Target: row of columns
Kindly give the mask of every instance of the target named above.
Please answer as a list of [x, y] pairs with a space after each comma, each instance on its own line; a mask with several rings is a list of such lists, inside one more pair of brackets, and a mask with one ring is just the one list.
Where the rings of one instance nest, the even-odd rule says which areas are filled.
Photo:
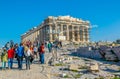
[[32, 42], [33, 42], [37, 39], [39, 38], [39, 30], [35, 30], [37, 31], [32, 31], [27, 34], [23, 36], [22, 37], [22, 41], [24, 42], [30, 40]]
[[[73, 28], [69, 29], [70, 26], [69, 25], [66, 25], [66, 29], [65, 31], [62, 24], [60, 27], [59, 25], [60, 29], [60, 35], [64, 36], [63, 35], [63, 33], [66, 32], [66, 40], [69, 41], [71, 40], [69, 36], [70, 36], [69, 33], [72, 32], [72, 40], [80, 42], [81, 41], [80, 38], [81, 38], [80, 34], [80, 30], [83, 30], [82, 31], [82, 41], [90, 41], [89, 40], [89, 36], [88, 32], [89, 34], [88, 28], [84, 27], [82, 27], [82, 29], [79, 28], [79, 26], [71, 26]], [[55, 39], [51, 39], [53, 38], [52, 28], [52, 25], [49, 25], [50, 32], [49, 36], [51, 41]], [[58, 29], [56, 28], [58, 28], [55, 24], [55, 29], [57, 32]], [[84, 29], [85, 30], [86, 28], [87, 32], [86, 30], [87, 33], [85, 33]], [[77, 34], [77, 36], [75, 36], [75, 31]], [[74, 27], [77, 27], [75, 30]], [[56, 36], [57, 34], [57, 33], [54, 35]], [[77, 40], [74, 39], [77, 38]], [[86, 36], [84, 35], [86, 34]], [[86, 39], [87, 40], [85, 40], [85, 39]]]
[[[59, 26], [60, 28], [59, 27], [60, 33], [61, 34], [56, 33], [54, 34], [52, 33], [53, 29], [53, 26], [55, 26], [55, 30], [58, 31], [58, 28], [57, 24], [53, 24], [55, 25], [52, 24], [46, 27], [47, 26], [44, 26], [41, 28], [32, 33], [27, 36], [23, 36], [25, 37], [21, 39], [24, 40], [28, 40], [35, 41], [37, 39], [40, 41], [44, 41], [44, 38], [49, 38], [50, 41], [52, 41], [56, 40], [52, 38], [54, 37], [55, 38], [55, 36], [59, 35], [63, 36], [65, 31], [66, 36], [66, 40], [68, 41], [72, 41], [70, 40], [75, 41], [82, 42], [89, 41], [89, 33], [88, 35], [89, 32], [88, 27], [87, 29], [84, 25], [84, 28], [82, 25], [82, 29], [79, 28], [81, 27], [79, 26], [74, 26], [64, 25], [67, 27], [65, 29], [63, 28], [64, 24], [62, 24]], [[43, 31], [48, 27], [49, 27], [50, 34], [49, 32], [47, 35], [46, 31]], [[82, 31], [82, 34], [80, 34], [80, 30], [83, 30]], [[78, 27], [75, 29], [73, 28]], [[71, 26], [71, 30], [70, 28]], [[86, 31], [84, 30], [86, 29]], [[71, 35], [70, 33], [71, 31]], [[75, 35], [76, 33], [76, 37]]]

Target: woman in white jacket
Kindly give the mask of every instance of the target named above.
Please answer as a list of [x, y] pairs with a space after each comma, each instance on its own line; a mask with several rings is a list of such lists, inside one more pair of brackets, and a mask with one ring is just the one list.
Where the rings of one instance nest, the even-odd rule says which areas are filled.
[[25, 46], [26, 51], [25, 52], [26, 65], [26, 70], [29, 70], [30, 68], [30, 63], [31, 53], [32, 53], [29, 47], [27, 46]]

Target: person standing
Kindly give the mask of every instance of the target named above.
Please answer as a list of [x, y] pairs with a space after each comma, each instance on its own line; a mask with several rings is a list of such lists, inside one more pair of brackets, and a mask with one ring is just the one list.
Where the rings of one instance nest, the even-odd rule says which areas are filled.
[[10, 40], [10, 47], [13, 47], [14, 45], [14, 44], [13, 40]]
[[35, 60], [38, 58], [38, 54], [36, 53], [38, 53], [38, 49], [35, 45], [33, 49], [34, 52]]
[[30, 61], [31, 63], [32, 64], [34, 60], [34, 52], [33, 48], [34, 50], [33, 45], [30, 45], [31, 57]]
[[10, 43], [8, 41], [5, 45], [6, 50], [8, 51], [10, 48]]
[[16, 51], [17, 53], [18, 44], [17, 42], [14, 46], [15, 54], [15, 58], [17, 58], [17, 54]]
[[30, 46], [25, 46], [25, 52], [24, 50], [25, 54], [26, 64], [26, 70], [30, 69], [30, 57], [32, 52], [31, 51], [29, 47]]
[[12, 69], [14, 56], [15, 54], [14, 47], [11, 47], [8, 51], [8, 68], [11, 69]]
[[17, 53], [16, 51], [17, 55], [17, 59], [18, 57], [17, 61], [18, 59], [18, 67], [21, 71], [22, 67], [22, 63], [24, 55], [24, 48], [22, 43], [20, 43], [20, 45], [17, 49]]
[[55, 41], [53, 54], [55, 60], [56, 59], [57, 61], [58, 57], [58, 54], [59, 42], [57, 41]]
[[4, 48], [3, 49], [1, 57], [2, 67], [2, 69], [6, 69], [6, 64], [8, 60], [7, 50]]
[[41, 64], [44, 64], [45, 60], [44, 56], [45, 50], [44, 44], [42, 43], [39, 50], [40, 60]]
[[52, 50], [52, 44], [49, 40], [48, 47], [47, 45], [49, 52], [49, 54]]
[[62, 41], [59, 42], [61, 49], [62, 47]]

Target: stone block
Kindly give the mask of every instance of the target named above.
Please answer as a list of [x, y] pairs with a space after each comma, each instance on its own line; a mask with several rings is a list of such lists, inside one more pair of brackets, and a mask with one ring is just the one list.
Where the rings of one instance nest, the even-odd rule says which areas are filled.
[[91, 64], [89, 68], [89, 71], [92, 71], [90, 72], [95, 71], [99, 71], [99, 67], [98, 63], [93, 63], [95, 64]]
[[62, 73], [61, 76], [63, 78], [68, 75], [66, 73]]
[[72, 60], [72, 57], [68, 57], [67, 60]]
[[68, 70], [78, 70], [78, 65], [74, 64], [70, 64], [68, 68], [70, 69]]

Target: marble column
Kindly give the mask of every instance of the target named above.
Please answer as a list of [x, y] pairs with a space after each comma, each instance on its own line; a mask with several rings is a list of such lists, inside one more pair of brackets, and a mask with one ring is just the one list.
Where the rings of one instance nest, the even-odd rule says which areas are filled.
[[80, 42], [80, 33], [79, 26], [77, 26], [77, 41]]
[[52, 25], [49, 25], [49, 41], [50, 41], [54, 40], [52, 38]]
[[[35, 39], [35, 33], [32, 33], [31, 38], [32, 42], [32, 44]], [[32, 38], [33, 36], [33, 40]]]
[[83, 34], [82, 32], [83, 36], [82, 34], [83, 38], [83, 41], [81, 42], [85, 42], [85, 30], [84, 32], [85, 26], [82, 26], [82, 30]]
[[37, 41], [38, 39], [40, 43], [40, 30], [38, 30], [38, 36]]
[[41, 27], [40, 32], [40, 42], [42, 42], [43, 34], [42, 30], [43, 30]]
[[80, 42], [84, 41], [83, 40], [83, 28], [80, 24]]
[[69, 41], [69, 25], [65, 25], [67, 26], [67, 31], [66, 32], [67, 34], [66, 35], [67, 39], [65, 40]]
[[37, 38], [37, 30], [35, 30], [35, 39], [34, 42]]
[[58, 28], [56, 23], [54, 24], [55, 26], [55, 35], [54, 33], [55, 37], [55, 41], [57, 37], [58, 39]]
[[85, 35], [86, 39], [85, 37], [86, 40], [84, 41], [89, 42], [89, 32], [88, 28], [86, 28]]
[[74, 27], [75, 26], [72, 26], [72, 41], [75, 41], [75, 35], [74, 30], [75, 32]]
[[63, 24], [61, 24], [60, 29], [60, 35], [63, 36]]
[[37, 30], [37, 40], [39, 40], [40, 36], [39, 30]]
[[43, 28], [43, 43], [45, 39], [45, 25]]

